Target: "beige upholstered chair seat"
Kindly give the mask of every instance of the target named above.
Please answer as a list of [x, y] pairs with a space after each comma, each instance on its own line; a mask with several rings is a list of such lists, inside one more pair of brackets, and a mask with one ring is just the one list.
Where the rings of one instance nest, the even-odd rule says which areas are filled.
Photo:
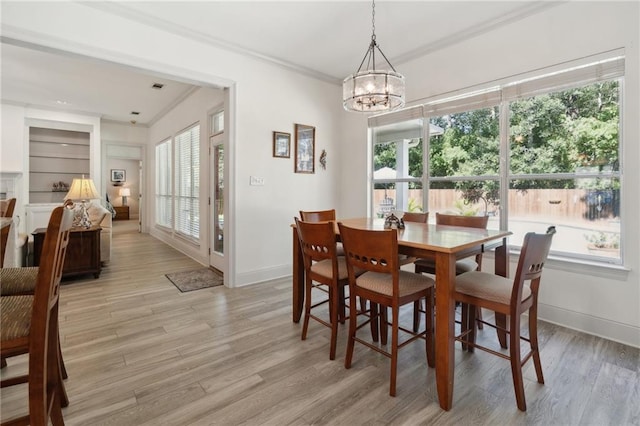
[[[313, 272], [328, 278], [332, 278], [333, 274], [332, 259], [327, 259], [320, 261], [313, 264], [310, 269]], [[338, 280], [348, 279], [348, 274], [346, 262], [345, 258], [343, 256], [337, 258], [338, 268]]]
[[25, 267], [23, 268], [4, 268], [0, 269], [0, 288], [2, 296], [23, 295], [34, 295], [35, 287], [38, 271], [38, 267]]
[[[513, 286], [513, 279], [511, 279], [485, 272], [472, 271], [460, 275], [456, 277], [455, 290], [460, 293], [479, 298], [509, 305]], [[522, 290], [522, 301], [526, 300], [531, 294], [531, 290], [529, 286], [525, 284]]]
[[[357, 286], [372, 291], [389, 296], [393, 295], [392, 275], [373, 272], [367, 272], [356, 279]], [[434, 285], [434, 280], [429, 277], [411, 272], [399, 270], [399, 297], [403, 297], [410, 294], [420, 291], [425, 290]]]
[[[457, 260], [456, 263], [456, 274], [458, 275], [470, 271], [474, 271], [478, 268], [478, 264], [473, 257]], [[414, 263], [420, 267], [428, 268], [435, 271], [435, 261], [431, 259], [417, 259]]]
[[0, 298], [1, 321], [2, 325], [0, 334], [3, 342], [10, 340], [17, 339], [29, 336], [34, 296], [5, 296]]

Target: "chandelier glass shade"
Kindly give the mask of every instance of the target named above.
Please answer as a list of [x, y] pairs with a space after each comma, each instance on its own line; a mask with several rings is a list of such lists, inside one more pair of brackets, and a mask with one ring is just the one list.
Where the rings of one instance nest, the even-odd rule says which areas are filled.
[[[405, 77], [396, 71], [377, 44], [375, 32], [375, 2], [374, 0], [372, 17], [373, 29], [370, 44], [358, 70], [343, 80], [343, 105], [346, 111], [365, 112], [372, 112], [389, 111], [405, 106]], [[377, 50], [383, 58], [390, 69], [386, 70], [376, 70], [375, 65]], [[362, 69], [366, 62], [366, 69]]]

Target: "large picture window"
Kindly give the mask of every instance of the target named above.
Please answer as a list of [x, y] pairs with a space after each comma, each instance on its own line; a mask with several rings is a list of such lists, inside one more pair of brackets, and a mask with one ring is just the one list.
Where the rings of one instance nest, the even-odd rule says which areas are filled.
[[620, 205], [623, 193], [620, 160], [621, 85], [624, 71], [624, 58], [618, 57], [512, 83], [487, 91], [429, 103], [407, 110], [369, 118], [372, 145], [371, 216], [383, 216], [391, 212], [413, 211], [446, 212], [467, 215], [490, 215], [489, 227], [513, 231], [509, 244], [518, 247], [527, 231], [544, 232], [549, 225], [555, 225], [561, 238], [554, 238], [552, 251], [554, 255], [621, 264], [624, 244], [621, 228]]

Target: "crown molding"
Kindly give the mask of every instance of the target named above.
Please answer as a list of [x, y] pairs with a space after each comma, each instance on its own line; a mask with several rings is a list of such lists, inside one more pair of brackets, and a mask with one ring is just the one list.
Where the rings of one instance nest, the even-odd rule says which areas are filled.
[[392, 63], [399, 64], [405, 63], [462, 42], [492, 31], [505, 25], [513, 23], [564, 3], [568, 3], [568, 1], [559, 1], [557, 2], [544, 2], [528, 3], [517, 9], [474, 26], [474, 27], [440, 39], [408, 52], [394, 57], [390, 59]]
[[265, 55], [224, 40], [222, 40], [160, 18], [150, 16], [126, 6], [125, 4], [112, 2], [82, 2], [83, 5], [133, 21], [138, 23], [143, 24], [183, 37], [200, 42], [238, 54], [249, 57], [299, 73], [319, 80], [338, 85], [342, 85], [342, 80], [329, 75], [276, 58]]

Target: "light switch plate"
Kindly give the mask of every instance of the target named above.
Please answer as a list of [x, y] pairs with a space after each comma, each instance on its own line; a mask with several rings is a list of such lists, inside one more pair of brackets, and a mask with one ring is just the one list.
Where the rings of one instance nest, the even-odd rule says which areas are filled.
[[264, 177], [250, 176], [250, 185], [253, 186], [264, 186]]

